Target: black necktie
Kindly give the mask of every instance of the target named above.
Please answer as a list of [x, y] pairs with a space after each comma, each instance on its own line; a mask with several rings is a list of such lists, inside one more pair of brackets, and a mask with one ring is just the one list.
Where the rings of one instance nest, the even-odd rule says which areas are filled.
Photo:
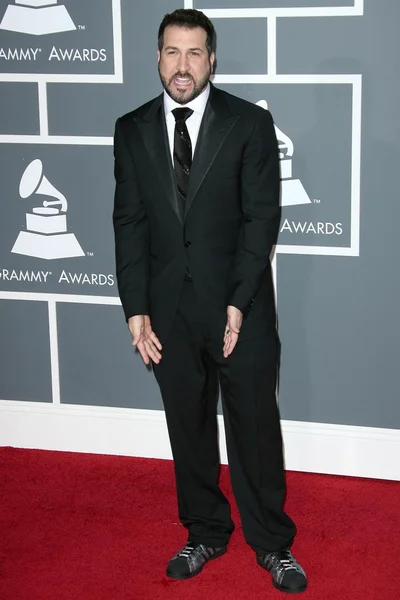
[[185, 121], [193, 114], [193, 110], [186, 107], [177, 108], [172, 111], [176, 121], [174, 135], [174, 147], [173, 158], [175, 174], [183, 213], [185, 201], [188, 189], [189, 175], [192, 162], [192, 146], [188, 130]]

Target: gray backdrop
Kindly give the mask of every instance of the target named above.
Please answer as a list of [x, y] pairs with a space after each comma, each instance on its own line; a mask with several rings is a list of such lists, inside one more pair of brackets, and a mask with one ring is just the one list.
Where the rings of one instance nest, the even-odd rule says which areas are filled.
[[[397, 0], [365, 0], [363, 16], [278, 16], [276, 28], [276, 73], [288, 77], [263, 79], [275, 58], [266, 16], [234, 18], [233, 10], [213, 18], [218, 34], [218, 65], [216, 85], [253, 102], [266, 100], [281, 134], [283, 162], [292, 160], [292, 173], [282, 179], [288, 205], [284, 206], [277, 258], [277, 289], [282, 355], [280, 406], [283, 419], [393, 428], [400, 427], [398, 395], [399, 323], [399, 288], [397, 232], [400, 215], [398, 192], [400, 131], [398, 109], [400, 100], [398, 27], [400, 6]], [[162, 409], [161, 399], [155, 381], [131, 347], [121, 307], [117, 305], [111, 220], [114, 181], [111, 138], [116, 117], [160, 93], [156, 64], [156, 32], [163, 15], [180, 6], [171, 0], [155, 0], [146, 3], [126, 0], [60, 0], [52, 19], [35, 8], [41, 31], [15, 31], [24, 27], [13, 0], [0, 0], [0, 111], [1, 209], [0, 232], [0, 399], [52, 403], [48, 299], [56, 299], [60, 395], [63, 404]], [[354, 1], [251, 0], [251, 8], [352, 7]], [[195, 0], [198, 9], [245, 9], [245, 0]], [[123, 82], [117, 80], [121, 59], [118, 50], [118, 8], [122, 10]], [[70, 31], [48, 31], [53, 27], [66, 28], [69, 14]], [[361, 109], [361, 143], [357, 124]], [[69, 202], [65, 213], [60, 195]], [[362, 74], [362, 104], [358, 95]], [[13, 20], [4, 18], [12, 10]], [[357, 167], [361, 149], [361, 170]]]

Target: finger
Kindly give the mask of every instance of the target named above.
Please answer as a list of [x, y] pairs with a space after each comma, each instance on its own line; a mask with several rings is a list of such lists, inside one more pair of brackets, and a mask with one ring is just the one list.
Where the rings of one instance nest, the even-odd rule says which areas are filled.
[[230, 327], [229, 320], [228, 320], [224, 329], [224, 334], [223, 338], [224, 342], [228, 339], [231, 331]]
[[223, 342], [224, 344], [229, 341], [233, 334], [238, 336], [240, 332], [240, 328], [232, 326], [230, 321], [229, 318], [226, 326], [224, 332]]
[[235, 348], [236, 344], [236, 342], [232, 342], [226, 349], [224, 352], [224, 358], [228, 358], [233, 352]]
[[161, 360], [161, 355], [157, 356], [155, 353], [149, 352], [150, 359], [156, 364], [159, 364]]
[[230, 352], [230, 349], [231, 343], [229, 340], [224, 346], [223, 350], [223, 354], [224, 358], [227, 358], [229, 356]]
[[162, 345], [158, 338], [154, 332], [152, 332], [150, 336], [150, 338], [155, 345], [158, 349], [158, 350], [162, 350]]
[[227, 329], [236, 334], [239, 334], [240, 332], [240, 327], [238, 323], [234, 323], [230, 320], [229, 320], [227, 325]]
[[232, 334], [232, 330], [230, 329], [229, 320], [224, 331], [223, 343], [223, 347], [224, 351], [225, 352], [228, 347], [229, 346]]
[[240, 315], [236, 317], [232, 317], [231, 315], [228, 315], [227, 319], [226, 330], [229, 330], [235, 333], [239, 334], [242, 322], [242, 319]]
[[145, 347], [148, 354], [151, 359], [158, 364], [160, 362], [161, 358], [161, 354], [151, 340], [147, 339], [145, 342]]
[[151, 349], [152, 351], [157, 353], [160, 354], [160, 351], [158, 347], [151, 337], [146, 337], [144, 341], [145, 341], [146, 346], [147, 350]]
[[226, 359], [233, 351], [235, 347], [238, 340], [238, 334], [232, 333], [228, 336], [226, 336], [227, 338], [224, 344], [223, 350], [223, 354]]
[[141, 339], [141, 334], [132, 334], [132, 345], [136, 346], [140, 343]]
[[142, 341], [137, 344], [137, 348], [145, 364], [148, 365], [150, 361], [150, 359], [148, 353], [146, 349], [143, 341]]
[[133, 329], [132, 331], [131, 329], [132, 341], [133, 339], [132, 344], [135, 346], [137, 346], [142, 339], [143, 335], [143, 329]]

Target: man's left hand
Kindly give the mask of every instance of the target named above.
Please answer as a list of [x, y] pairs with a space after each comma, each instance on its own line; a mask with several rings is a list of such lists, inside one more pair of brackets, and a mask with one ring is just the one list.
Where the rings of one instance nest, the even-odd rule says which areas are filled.
[[243, 315], [241, 311], [237, 308], [233, 306], [227, 306], [227, 322], [224, 333], [223, 344], [223, 354], [226, 359], [233, 351], [237, 343], [243, 319]]

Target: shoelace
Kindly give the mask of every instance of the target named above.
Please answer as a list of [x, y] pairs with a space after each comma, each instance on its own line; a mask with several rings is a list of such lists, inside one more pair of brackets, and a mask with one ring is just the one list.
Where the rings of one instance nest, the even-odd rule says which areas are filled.
[[278, 560], [282, 567], [285, 571], [292, 570], [296, 570], [298, 569], [297, 564], [294, 558], [289, 551], [285, 551], [285, 554], [286, 558], [279, 558]]
[[178, 557], [181, 557], [188, 558], [195, 548], [192, 546], [188, 544], [178, 553]]

